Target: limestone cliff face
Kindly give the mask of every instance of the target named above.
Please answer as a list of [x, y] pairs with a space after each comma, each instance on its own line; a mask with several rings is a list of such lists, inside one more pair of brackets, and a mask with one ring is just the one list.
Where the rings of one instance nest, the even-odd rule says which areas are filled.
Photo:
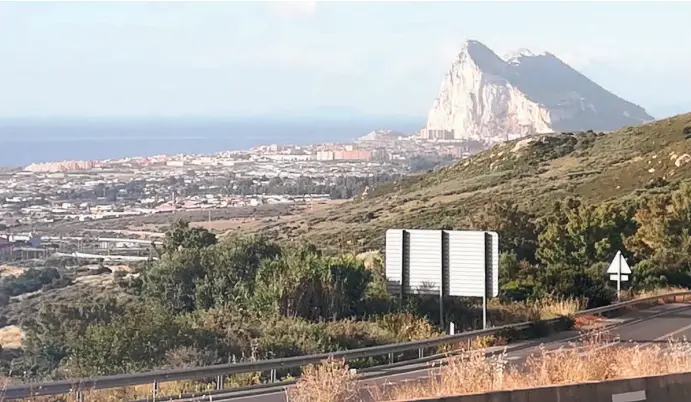
[[489, 143], [504, 141], [536, 133], [588, 130], [605, 131], [653, 120], [643, 108], [626, 101], [607, 91], [549, 53], [536, 55], [524, 50], [504, 60], [478, 41], [467, 41], [442, 82], [439, 94], [428, 114], [427, 134], [442, 131], [453, 132], [454, 138], [478, 140]]

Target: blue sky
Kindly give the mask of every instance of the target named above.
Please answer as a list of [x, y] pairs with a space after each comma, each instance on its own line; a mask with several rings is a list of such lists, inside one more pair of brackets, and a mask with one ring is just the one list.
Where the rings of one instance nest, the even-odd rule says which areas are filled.
[[425, 115], [437, 92], [444, 73], [464, 39], [477, 39], [501, 55], [516, 48], [550, 51], [611, 91], [646, 108], [653, 116], [691, 110], [691, 2], [537, 2], [533, 3], [461, 2], [312, 2], [277, 3], [261, 2], [75, 3], [0, 3], [0, 116], [226, 115], [237, 116], [273, 113], [306, 113], [324, 107], [347, 107], [373, 114]]

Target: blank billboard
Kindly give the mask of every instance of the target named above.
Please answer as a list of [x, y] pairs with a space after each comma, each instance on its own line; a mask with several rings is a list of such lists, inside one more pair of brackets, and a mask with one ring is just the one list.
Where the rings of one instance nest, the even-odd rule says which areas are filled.
[[386, 276], [390, 283], [392, 292], [400, 292], [402, 284], [405, 293], [440, 294], [455, 296], [480, 297], [484, 295], [491, 297], [498, 296], [498, 236], [496, 232], [476, 231], [423, 230], [391, 229], [386, 232]]

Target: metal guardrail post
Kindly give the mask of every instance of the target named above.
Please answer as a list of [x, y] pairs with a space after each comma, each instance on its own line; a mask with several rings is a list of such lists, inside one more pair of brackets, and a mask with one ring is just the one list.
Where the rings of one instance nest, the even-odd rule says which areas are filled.
[[389, 353], [388, 356], [389, 364], [393, 364], [394, 362], [394, 357], [393, 353]]
[[270, 382], [272, 383], [276, 382], [276, 370], [275, 368], [270, 370]]
[[84, 395], [81, 391], [77, 391], [76, 394], [76, 401], [79, 402], [84, 402]]
[[418, 355], [420, 359], [424, 357], [424, 348], [419, 348], [418, 351]]
[[157, 400], [158, 393], [159, 389], [159, 384], [158, 380], [154, 379], [153, 383], [152, 392], [152, 398], [154, 402]]
[[222, 375], [218, 375], [216, 379], [216, 390], [222, 390], [224, 387], [224, 378], [225, 376], [221, 374]]

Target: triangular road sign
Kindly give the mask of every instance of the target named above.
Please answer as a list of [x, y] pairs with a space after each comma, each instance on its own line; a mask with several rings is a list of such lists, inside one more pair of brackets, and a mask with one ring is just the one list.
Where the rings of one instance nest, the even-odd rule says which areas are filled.
[[625, 258], [622, 256], [620, 251], [618, 251], [611, 263], [607, 271], [608, 274], [631, 274], [632, 272]]

